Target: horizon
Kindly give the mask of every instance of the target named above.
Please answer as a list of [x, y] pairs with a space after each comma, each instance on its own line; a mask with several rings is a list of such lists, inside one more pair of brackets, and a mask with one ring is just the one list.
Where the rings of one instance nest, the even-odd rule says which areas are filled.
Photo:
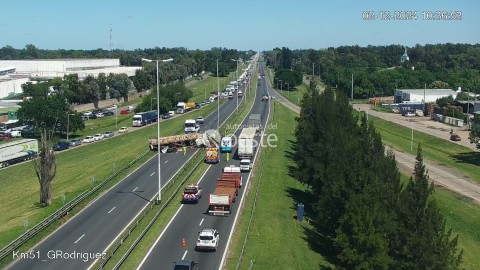
[[[474, 12], [480, 10], [480, 2], [469, 0], [450, 1], [446, 0], [431, 0], [419, 1], [411, 0], [380, 2], [375, 0], [322, 2], [313, 0], [305, 0], [300, 3], [286, 0], [265, 0], [261, 2], [250, 0], [240, 2], [196, 1], [173, 2], [148, 0], [135, 5], [123, 0], [98, 2], [90, 0], [83, 1], [80, 7], [70, 5], [58, 0], [43, 2], [26, 0], [11, 2], [4, 7], [4, 15], [0, 19], [2, 42], [1, 47], [10, 46], [20, 49], [29, 44], [35, 45], [38, 49], [53, 50], [63, 49], [68, 50], [131, 50], [153, 48], [185, 48], [189, 50], [208, 50], [215, 47], [257, 51], [271, 50], [276, 47], [287, 47], [292, 50], [301, 49], [325, 49], [330, 47], [351, 46], [357, 45], [361, 47], [374, 46], [403, 45], [410, 48], [420, 44], [480, 44], [480, 37], [476, 26], [480, 25], [480, 17]], [[368, 20], [370, 14], [380, 15], [382, 11], [390, 11], [392, 16], [396, 11], [415, 12], [417, 19], [405, 20]], [[445, 11], [455, 16], [454, 20], [427, 20], [428, 12]], [[110, 25], [112, 33], [110, 42]]]

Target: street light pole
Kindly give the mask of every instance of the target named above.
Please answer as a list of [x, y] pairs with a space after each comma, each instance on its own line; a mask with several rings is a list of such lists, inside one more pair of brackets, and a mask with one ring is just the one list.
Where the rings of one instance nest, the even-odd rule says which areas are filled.
[[173, 60], [172, 58], [163, 60], [154, 60], [146, 59], [142, 58], [142, 61], [151, 62], [155, 61], [156, 63], [156, 70], [157, 76], [156, 80], [157, 86], [157, 117], [157, 139], [158, 165], [158, 191], [157, 204], [160, 204], [161, 200], [161, 191], [162, 187], [161, 182], [161, 159], [160, 138], [160, 123], [159, 102], [159, 61], [164, 62], [169, 62]]

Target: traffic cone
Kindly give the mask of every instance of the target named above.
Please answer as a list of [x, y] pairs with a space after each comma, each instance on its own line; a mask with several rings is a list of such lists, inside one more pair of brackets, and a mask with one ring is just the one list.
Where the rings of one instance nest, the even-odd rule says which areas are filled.
[[182, 247], [186, 247], [186, 242], [184, 238], [182, 240], [181, 246], [182, 244]]

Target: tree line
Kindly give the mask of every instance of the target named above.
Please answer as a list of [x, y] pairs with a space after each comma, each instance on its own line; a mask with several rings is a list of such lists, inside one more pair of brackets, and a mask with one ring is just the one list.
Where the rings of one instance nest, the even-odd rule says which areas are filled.
[[316, 85], [312, 83], [309, 91], [302, 100], [300, 117], [297, 118], [298, 124], [295, 132], [296, 142], [292, 156], [296, 164], [291, 170], [295, 177], [310, 188], [314, 203], [312, 217], [317, 236], [312, 240], [322, 248], [321, 253], [341, 269], [459, 269], [463, 251], [457, 251], [458, 236], [452, 236], [451, 229], [446, 228], [445, 220], [431, 195], [434, 191], [423, 162], [421, 146], [418, 146], [417, 159], [413, 175], [404, 186], [401, 182], [400, 176], [393, 152], [386, 153], [379, 134], [372, 123], [367, 121], [365, 117], [352, 116], [352, 108], [346, 95], [329, 87], [321, 94], [315, 90]]
[[361, 47], [357, 46], [343, 46], [336, 48], [331, 47], [326, 49], [316, 50], [295, 50], [291, 51], [287, 48], [276, 48], [265, 53], [268, 65], [276, 69], [291, 64], [288, 68], [319, 77], [328, 85], [350, 95], [353, 75], [353, 90], [355, 98], [364, 98], [376, 96], [390, 96], [394, 94], [394, 89], [420, 89], [426, 87], [439, 88], [433, 82], [438, 81], [443, 82], [442, 87], [456, 90], [459, 86], [466, 91], [480, 93], [480, 44], [449, 44], [417, 45], [412, 48], [406, 48], [409, 56], [409, 61], [401, 62], [399, 57], [405, 52], [405, 47], [398, 45]]

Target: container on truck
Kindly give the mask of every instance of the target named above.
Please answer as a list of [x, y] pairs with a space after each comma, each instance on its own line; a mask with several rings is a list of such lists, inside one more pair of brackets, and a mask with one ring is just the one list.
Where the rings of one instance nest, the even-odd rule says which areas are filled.
[[216, 183], [216, 187], [213, 193], [209, 197], [209, 206], [208, 213], [214, 215], [227, 215], [231, 213], [232, 205], [235, 201], [235, 197], [238, 193], [238, 189], [242, 186], [242, 177], [239, 168], [234, 166], [230, 166], [225, 168], [221, 176]]
[[177, 113], [182, 114], [187, 112], [195, 108], [195, 102], [178, 102], [177, 105]]
[[252, 159], [256, 146], [255, 136], [256, 134], [256, 128], [244, 128], [238, 138], [238, 157], [241, 159]]
[[10, 165], [23, 161], [33, 159], [38, 153], [38, 141], [35, 139], [24, 139], [4, 144], [0, 144], [0, 168], [8, 167]]
[[134, 115], [133, 117], [132, 126], [137, 127], [143, 126], [157, 121], [158, 115], [156, 110], [152, 111], [146, 112], [141, 112]]
[[248, 119], [248, 123], [247, 125], [248, 127], [255, 128], [257, 132], [261, 129], [261, 115], [259, 114], [250, 114]]
[[196, 121], [195, 119], [187, 119], [184, 124], [184, 130], [185, 134], [194, 133], [195, 133], [199, 132], [200, 128], [200, 126]]
[[221, 143], [221, 152], [224, 153], [226, 152], [231, 153], [232, 151], [232, 136], [226, 136], [222, 138]]

